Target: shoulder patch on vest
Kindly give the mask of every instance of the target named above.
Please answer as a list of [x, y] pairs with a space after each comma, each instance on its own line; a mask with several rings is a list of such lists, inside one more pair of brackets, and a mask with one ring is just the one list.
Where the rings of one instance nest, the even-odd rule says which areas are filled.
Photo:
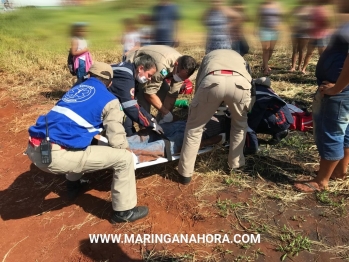
[[168, 73], [167, 69], [163, 68], [160, 72], [161, 75], [165, 77], [169, 74]]

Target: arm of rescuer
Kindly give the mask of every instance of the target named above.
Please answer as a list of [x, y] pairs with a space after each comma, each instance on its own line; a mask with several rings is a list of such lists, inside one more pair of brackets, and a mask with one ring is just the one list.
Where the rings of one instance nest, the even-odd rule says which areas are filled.
[[147, 101], [152, 105], [163, 115], [165, 115], [170, 112], [164, 105], [161, 101], [159, 97], [155, 94], [150, 94], [144, 93], [144, 96]]
[[129, 145], [127, 140], [125, 130], [123, 126], [123, 122], [124, 114], [121, 108], [120, 103], [118, 99], [114, 99], [107, 104], [102, 111], [102, 115], [103, 125], [106, 131], [106, 136], [111, 147], [121, 149], [128, 149]]
[[145, 85], [144, 91], [144, 95], [145, 99], [159, 111], [163, 116], [168, 114], [169, 113], [173, 110], [174, 104], [178, 96], [179, 92], [180, 89], [183, 83], [184, 82], [180, 82], [176, 83], [173, 80], [169, 85], [169, 91], [166, 95], [164, 102], [162, 102], [156, 93], [158, 92], [163, 84], [169, 84], [164, 81], [165, 78], [158, 73], [156, 73], [153, 77], [151, 81]]
[[[152, 77], [152, 79], [143, 86], [139, 86], [140, 89], [139, 92], [144, 92], [144, 98], [153, 106], [163, 115], [164, 115], [170, 112], [163, 104], [161, 100], [158, 96], [157, 93], [160, 89], [162, 85], [166, 75], [162, 75], [160, 72], [156, 72]], [[161, 64], [162, 65], [157, 65], [158, 68], [167, 68]]]
[[137, 102], [134, 98], [135, 89], [134, 86], [134, 79], [128, 76], [124, 78], [119, 77], [117, 80], [118, 84], [114, 83], [114, 78], [112, 84], [110, 87], [110, 91], [115, 95], [116, 95], [120, 102], [125, 114], [133, 121], [145, 127], [154, 127], [152, 120], [153, 118], [146, 110], [139, 106]]
[[137, 100], [129, 100], [129, 101], [122, 103], [123, 108], [126, 115], [133, 121], [145, 127], [149, 127], [153, 128], [153, 121], [152, 123], [153, 116], [151, 115], [147, 112], [142, 107], [138, 105]]

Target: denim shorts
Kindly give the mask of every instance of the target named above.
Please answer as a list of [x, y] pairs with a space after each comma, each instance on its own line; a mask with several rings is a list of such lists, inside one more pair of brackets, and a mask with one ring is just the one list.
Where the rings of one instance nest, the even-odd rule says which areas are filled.
[[269, 29], [261, 28], [259, 34], [260, 39], [262, 42], [269, 41], [274, 41], [278, 40], [278, 31]]
[[313, 115], [314, 137], [317, 148], [322, 159], [335, 161], [344, 158], [344, 148], [349, 148], [349, 90], [346, 90], [341, 93], [333, 96], [327, 96], [321, 97], [320, 92], [316, 92], [313, 103]]
[[330, 38], [327, 36], [319, 39], [312, 39], [310, 40], [310, 44], [315, 47], [326, 47], [328, 45]]

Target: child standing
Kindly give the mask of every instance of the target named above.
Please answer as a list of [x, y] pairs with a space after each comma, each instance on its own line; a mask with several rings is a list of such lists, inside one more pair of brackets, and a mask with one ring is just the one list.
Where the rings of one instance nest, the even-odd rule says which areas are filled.
[[92, 59], [87, 46], [87, 42], [85, 38], [86, 32], [86, 23], [75, 23], [72, 25], [71, 36], [71, 49], [70, 51], [74, 58], [74, 70], [76, 71], [77, 79], [76, 85], [82, 82], [89, 69], [92, 64]]
[[121, 43], [123, 46], [123, 54], [122, 61], [125, 61], [129, 51], [137, 49], [140, 47], [140, 36], [139, 32], [137, 32], [134, 19], [133, 19], [128, 18], [124, 19], [124, 25], [125, 31], [123, 34], [122, 38]]

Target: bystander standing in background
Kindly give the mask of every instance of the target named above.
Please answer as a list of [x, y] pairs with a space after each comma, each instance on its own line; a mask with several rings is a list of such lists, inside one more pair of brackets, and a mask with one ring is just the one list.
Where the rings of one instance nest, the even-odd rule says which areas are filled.
[[310, 59], [316, 47], [320, 56], [325, 49], [328, 43], [330, 30], [330, 16], [327, 10], [326, 5], [328, 2], [328, 0], [315, 0], [316, 4], [312, 9], [310, 17], [311, 21], [312, 19], [312, 24], [309, 32], [310, 38], [307, 48], [307, 53], [304, 62], [302, 73], [306, 74], [306, 68], [309, 63]]
[[135, 26], [135, 20], [130, 18], [127, 18], [123, 20], [124, 25], [124, 30], [123, 35], [121, 41], [122, 46], [123, 44], [123, 54], [122, 61], [125, 61], [126, 57], [130, 51], [137, 49], [140, 47], [140, 35]]
[[[312, 21], [310, 16], [311, 12], [311, 7], [308, 3], [310, 2], [306, 0], [301, 0], [295, 8], [290, 12], [290, 17], [294, 17], [295, 21], [293, 21], [292, 28], [292, 37], [291, 35], [292, 41], [292, 65], [290, 71], [293, 72], [297, 70], [302, 70], [301, 66], [304, 58], [305, 50], [309, 40], [309, 32]], [[298, 65], [296, 69], [297, 56], [298, 58]]]
[[280, 24], [282, 19], [282, 12], [281, 7], [277, 1], [273, 0], [264, 0], [261, 4], [258, 10], [258, 18], [259, 34], [262, 47], [263, 65], [263, 75], [269, 75], [271, 70], [268, 64], [271, 58], [276, 44], [278, 39], [279, 29]]
[[294, 185], [297, 190], [310, 193], [327, 189], [330, 178], [333, 179], [344, 179], [347, 174], [347, 170], [349, 162], [349, 58], [349, 0], [337, 0], [336, 3], [339, 13], [337, 17], [340, 22], [338, 30], [334, 32], [327, 47], [321, 55], [316, 67], [316, 73], [317, 82], [319, 87], [315, 95], [313, 103], [314, 138], [320, 157], [320, 164], [319, 169], [315, 178], [309, 181], [298, 182]]
[[74, 58], [74, 70], [76, 71], [77, 79], [77, 84], [82, 82], [92, 64], [92, 59], [88, 48], [88, 44], [85, 38], [87, 25], [88, 24], [80, 22], [72, 24], [71, 35], [71, 49], [70, 51]]
[[235, 0], [233, 3], [232, 7], [234, 11], [236, 11], [239, 15], [239, 17], [234, 17], [232, 23], [231, 28], [232, 50], [236, 51], [237, 52], [242, 56], [243, 56], [248, 53], [249, 49], [249, 46], [246, 39], [244, 35], [244, 31], [243, 29], [244, 23], [247, 19], [244, 6], [242, 0]]
[[178, 6], [171, 1], [165, 0], [160, 0], [159, 4], [154, 7], [153, 12], [154, 34], [154, 44], [159, 45], [165, 45], [173, 47], [177, 47], [179, 42], [178, 37], [178, 22], [180, 18]]
[[203, 22], [207, 29], [206, 54], [214, 50], [221, 49], [232, 49], [232, 43], [230, 31], [230, 27], [232, 22], [240, 17], [239, 14], [228, 7], [223, 5], [223, 1], [219, 0], [213, 0], [209, 9], [204, 13], [203, 18]]
[[154, 32], [152, 23], [151, 19], [152, 18], [148, 15], [142, 14], [144, 15], [140, 15], [140, 25], [141, 25], [139, 29], [140, 39], [140, 45], [143, 46], [152, 45], [154, 41], [153, 36]]

